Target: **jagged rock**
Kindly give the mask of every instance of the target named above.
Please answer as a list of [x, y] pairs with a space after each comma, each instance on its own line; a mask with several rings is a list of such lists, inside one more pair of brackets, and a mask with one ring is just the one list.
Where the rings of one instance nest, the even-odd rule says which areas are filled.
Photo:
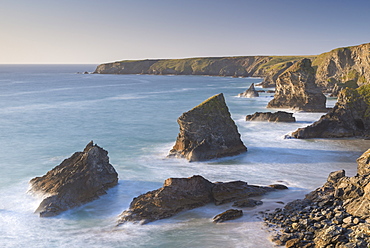
[[[217, 205], [234, 201], [241, 202], [247, 200], [249, 197], [262, 195], [275, 189], [271, 187], [266, 187], [250, 185], [242, 181], [236, 181], [224, 183], [213, 183], [198, 175], [188, 178], [170, 178], [166, 180], [162, 188], [143, 194], [133, 199], [128, 210], [126, 210], [119, 216], [118, 225], [128, 222], [135, 222], [143, 224], [153, 221], [173, 216], [181, 211], [191, 209], [205, 205], [209, 203], [213, 203]], [[261, 201], [254, 201], [256, 206]]]
[[247, 184], [247, 182], [239, 181], [234, 181], [232, 182], [220, 183], [216, 183], [214, 187], [212, 188], [212, 192], [216, 205], [218, 205], [226, 203], [235, 201], [239, 199], [244, 199], [250, 197], [259, 196], [264, 194], [269, 191], [271, 191], [271, 187], [265, 187], [250, 185]]
[[291, 135], [296, 138], [331, 138], [354, 137], [369, 137], [370, 133], [370, 85], [364, 85], [356, 89], [344, 89], [340, 94], [337, 102], [334, 108], [320, 118], [320, 120], [305, 128], [300, 128]]
[[153, 221], [173, 216], [183, 210], [192, 209], [213, 202], [213, 198], [211, 190], [214, 185], [212, 183], [200, 176], [195, 176], [188, 178], [170, 178], [166, 180], [162, 188], [140, 195], [131, 202], [129, 210], [124, 211], [119, 218], [118, 225], [128, 221], [137, 222], [144, 224]]
[[238, 97], [242, 97], [249, 98], [259, 97], [259, 93], [255, 90], [254, 83], [252, 83], [250, 87], [244, 92], [237, 95]]
[[363, 155], [357, 159], [357, 163], [358, 165], [357, 170], [357, 174], [360, 175], [365, 175], [370, 174], [370, 149], [368, 149], [365, 153], [361, 154]]
[[278, 122], [295, 122], [296, 120], [294, 116], [293, 118], [293, 113], [290, 113], [282, 111], [279, 111], [274, 113], [268, 112], [257, 112], [252, 115], [247, 115], [246, 117], [246, 121], [259, 121]]
[[307, 59], [303, 59], [297, 62], [278, 77], [276, 85], [276, 92], [273, 100], [268, 103], [268, 108], [286, 108], [305, 111], [316, 112], [326, 112], [326, 97], [316, 85], [315, 82], [315, 72], [311, 65], [311, 60]]
[[298, 243], [295, 247], [317, 247], [367, 247], [370, 241], [370, 174], [359, 165], [364, 162], [366, 165], [370, 150], [367, 150], [358, 160], [359, 170], [356, 176], [350, 177], [345, 176], [345, 171], [342, 170], [330, 173], [326, 183], [321, 187], [311, 192], [302, 200], [296, 200], [287, 204], [283, 209], [277, 209], [273, 212], [265, 214], [264, 220], [270, 223], [271, 227], [275, 228], [275, 224], [281, 231], [271, 239], [279, 245], [286, 245], [287, 248], [290, 243]]
[[213, 222], [218, 223], [225, 222], [223, 221], [233, 220], [239, 218], [243, 216], [243, 211], [241, 210], [234, 209], [230, 209], [222, 213], [217, 215], [213, 218]]
[[64, 211], [81, 205], [96, 199], [101, 195], [106, 194], [106, 190], [116, 185], [118, 181], [118, 175], [112, 165], [109, 163], [108, 152], [95, 144], [91, 141], [85, 148], [83, 152], [77, 152], [41, 177], [33, 178], [30, 182], [32, 192], [41, 193], [47, 196], [40, 204], [36, 211], [42, 217], [48, 217], [57, 215]]
[[209, 98], [205, 101], [191, 110], [182, 114], [177, 120], [180, 127], [180, 131], [173, 149], [169, 152], [169, 157], [176, 157], [185, 158], [191, 161], [201, 161], [229, 156], [237, 155], [246, 152], [247, 149], [241, 140], [235, 123], [231, 118], [229, 111], [222, 93]]

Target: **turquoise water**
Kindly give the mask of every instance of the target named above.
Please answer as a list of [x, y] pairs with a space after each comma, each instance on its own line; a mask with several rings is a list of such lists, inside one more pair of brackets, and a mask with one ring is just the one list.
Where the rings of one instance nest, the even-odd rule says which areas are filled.
[[[259, 111], [268, 111], [265, 107], [273, 94], [262, 93], [261, 97], [252, 99], [238, 98], [237, 94], [245, 90], [252, 82], [257, 83], [262, 79], [189, 76], [115, 75], [79, 74], [75, 72], [94, 71], [95, 65], [0, 65], [0, 144], [2, 151], [0, 155], [0, 238], [3, 247], [213, 247], [273, 247], [268, 238], [268, 234], [254, 214], [263, 209], [273, 209], [281, 206], [277, 201], [286, 201], [299, 197], [322, 184], [330, 171], [345, 169], [349, 175], [354, 175], [356, 170], [355, 159], [370, 146], [370, 141], [356, 140], [306, 140], [284, 139], [285, 135], [318, 119], [321, 114], [313, 113], [295, 113], [298, 123], [276, 123], [244, 122], [244, 116]], [[263, 198], [264, 204], [257, 209], [245, 209], [243, 218], [226, 223], [214, 225], [211, 221], [213, 216], [231, 207], [231, 205], [214, 206], [210, 205], [182, 213], [171, 218], [142, 226], [130, 224], [115, 228], [117, 216], [128, 207], [133, 197], [160, 187], [167, 177], [187, 177], [198, 174], [212, 181], [244, 180], [251, 184], [265, 185], [281, 182], [290, 187], [289, 191], [271, 194]], [[107, 150], [112, 164], [119, 174], [119, 185], [98, 200], [53, 218], [40, 218], [33, 212], [41, 201], [40, 197], [28, 194], [28, 181], [35, 176], [41, 176], [77, 151], [81, 151], [90, 140]], [[167, 159], [166, 155], [175, 142], [179, 129], [176, 119], [182, 114], [211, 96], [223, 92], [233, 118], [237, 124], [248, 152], [240, 156], [205, 162], [191, 163], [181, 159]], [[334, 106], [334, 100], [330, 100], [327, 106]]]

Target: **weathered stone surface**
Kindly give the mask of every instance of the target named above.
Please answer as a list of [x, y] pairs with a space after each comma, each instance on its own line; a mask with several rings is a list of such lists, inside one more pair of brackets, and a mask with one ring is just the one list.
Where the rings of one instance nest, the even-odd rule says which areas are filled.
[[241, 210], [234, 209], [230, 209], [222, 213], [217, 215], [213, 218], [213, 222], [218, 223], [224, 222], [229, 220], [233, 220], [239, 218], [243, 216], [243, 211]]
[[276, 85], [276, 92], [273, 100], [268, 103], [268, 108], [286, 108], [305, 111], [316, 112], [326, 112], [326, 98], [321, 89], [316, 86], [315, 81], [315, 72], [311, 65], [311, 60], [307, 59], [303, 59], [297, 62], [278, 77]]
[[214, 184], [200, 176], [194, 176], [189, 178], [170, 178], [166, 180], [162, 188], [140, 195], [131, 202], [129, 210], [124, 211], [120, 216], [118, 223], [120, 224], [128, 221], [137, 222], [144, 224], [153, 221], [173, 216], [183, 210], [192, 209], [213, 202], [213, 198], [211, 190]]
[[305, 128], [300, 128], [291, 135], [296, 138], [332, 138], [355, 137], [370, 137], [370, 85], [365, 85], [355, 89], [351, 89], [347, 88], [340, 93], [338, 100], [334, 108], [320, 118], [320, 120]]
[[251, 85], [245, 92], [238, 94], [238, 97], [242, 97], [249, 98], [259, 97], [259, 93], [255, 90], [254, 83], [251, 84]]
[[42, 217], [55, 216], [68, 209], [79, 206], [96, 199], [101, 195], [106, 194], [106, 190], [116, 185], [118, 181], [118, 175], [112, 165], [109, 163], [108, 152], [95, 144], [91, 141], [85, 148], [83, 152], [77, 152], [41, 177], [33, 178], [30, 182], [32, 192], [41, 193], [47, 196], [40, 204], [36, 211]]
[[263, 195], [267, 192], [273, 190], [269, 187], [265, 187], [250, 185], [243, 181], [231, 181], [233, 182], [220, 183], [216, 183], [214, 187], [212, 188], [212, 192], [216, 205], [218, 205], [226, 203], [235, 201], [239, 199], [244, 199], [250, 197]]
[[182, 114], [178, 119], [178, 123], [180, 127], [180, 131], [173, 149], [169, 152], [169, 157], [176, 157], [185, 158], [191, 161], [201, 161], [229, 156], [237, 155], [246, 152], [247, 149], [241, 140], [235, 123], [231, 118], [229, 111], [222, 93], [209, 98], [205, 101], [191, 110]]
[[[311, 192], [302, 200], [296, 200], [287, 204], [283, 209], [276, 209], [273, 213], [265, 213], [264, 220], [270, 223], [270, 227], [279, 227], [281, 231], [275, 235], [272, 239], [276, 244], [281, 245], [285, 244], [287, 248], [292, 243], [296, 243], [292, 247], [316, 247], [367, 247], [370, 242], [370, 209], [370, 174], [365, 170], [352, 177], [345, 176], [345, 170], [330, 173], [326, 183], [321, 187]], [[366, 159], [368, 155], [366, 151], [358, 160], [359, 163]]]
[[362, 175], [370, 174], [370, 149], [367, 150], [367, 151], [360, 156], [357, 160], [358, 167], [357, 168], [357, 174]]
[[296, 120], [294, 116], [293, 118], [293, 113], [290, 113], [282, 111], [279, 111], [274, 113], [270, 112], [257, 112], [252, 115], [247, 115], [246, 117], [246, 121], [259, 121], [278, 122], [295, 122]]
[[[242, 181], [237, 181], [222, 183], [213, 183], [200, 176], [194, 176], [189, 178], [170, 178], [166, 180], [162, 188], [143, 194], [133, 199], [128, 210], [126, 210], [119, 216], [118, 225], [127, 222], [135, 222], [143, 224], [153, 221], [173, 216], [183, 210], [191, 209], [202, 206], [209, 203], [213, 203], [217, 205], [234, 201], [238, 204], [248, 200], [249, 197], [262, 195], [275, 189], [271, 187], [265, 187], [250, 185]], [[262, 202], [253, 200], [255, 206]]]
[[253, 199], [249, 199], [250, 198], [246, 199], [240, 200], [234, 202], [232, 206], [235, 207], [243, 208], [248, 207], [248, 208], [253, 207], [260, 205], [264, 204], [263, 203], [262, 201], [258, 201]]

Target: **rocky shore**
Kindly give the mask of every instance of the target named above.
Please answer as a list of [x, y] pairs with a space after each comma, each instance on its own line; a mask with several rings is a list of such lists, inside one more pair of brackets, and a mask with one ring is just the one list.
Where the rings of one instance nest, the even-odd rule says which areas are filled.
[[358, 172], [356, 176], [352, 177], [347, 177], [344, 170], [333, 172], [329, 175], [326, 183], [321, 187], [306, 195], [305, 199], [297, 200], [289, 203], [283, 208], [278, 208], [271, 212], [267, 212], [263, 213], [263, 218], [270, 230], [275, 230], [271, 240], [278, 245], [284, 245], [287, 247], [313, 247], [322, 248], [326, 247], [345, 248], [367, 248], [370, 242], [370, 148], [357, 160], [358, 164]]

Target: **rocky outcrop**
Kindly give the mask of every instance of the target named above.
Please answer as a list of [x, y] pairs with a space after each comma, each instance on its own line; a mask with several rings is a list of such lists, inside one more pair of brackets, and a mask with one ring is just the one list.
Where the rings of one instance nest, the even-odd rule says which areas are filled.
[[276, 87], [276, 82], [279, 76], [285, 71], [293, 65], [296, 61], [292, 61], [280, 63], [275, 64], [270, 70], [267, 70], [264, 76], [263, 75], [264, 79], [260, 84], [259, 82], [258, 86], [262, 86], [264, 88], [272, 88]]
[[85, 148], [83, 152], [77, 152], [41, 177], [34, 178], [30, 181], [31, 187], [31, 192], [41, 193], [46, 196], [39, 206], [36, 211], [42, 217], [48, 217], [57, 215], [71, 208], [76, 207], [96, 199], [101, 195], [106, 194], [106, 190], [116, 185], [118, 181], [118, 175], [112, 165], [109, 163], [108, 152], [95, 144], [91, 141]]
[[321, 54], [314, 59], [312, 64], [316, 69], [316, 84], [325, 89], [333, 89], [336, 84], [343, 84], [347, 82], [351, 82], [361, 86], [370, 82], [370, 43], [360, 45], [335, 49], [329, 52]]
[[344, 89], [340, 94], [337, 102], [334, 108], [320, 118], [320, 120], [307, 127], [298, 129], [291, 135], [296, 138], [331, 138], [354, 137], [370, 137], [370, 85], [364, 85], [356, 89]]
[[311, 60], [307, 59], [302, 59], [296, 63], [278, 77], [276, 87], [276, 92], [273, 99], [268, 104], [267, 108], [285, 108], [313, 112], [326, 112], [326, 98], [319, 88], [315, 85], [315, 74], [314, 70], [311, 66]]
[[205, 101], [191, 110], [182, 114], [177, 121], [180, 127], [180, 132], [173, 148], [170, 152], [169, 157], [176, 157], [185, 158], [191, 161], [200, 161], [236, 155], [246, 152], [247, 149], [241, 140], [235, 123], [231, 118], [229, 111], [222, 93], [209, 98]]
[[252, 83], [250, 87], [244, 92], [237, 95], [238, 97], [242, 97], [249, 98], [259, 97], [259, 93], [255, 90], [254, 83]]
[[242, 210], [234, 209], [230, 209], [222, 213], [217, 215], [213, 218], [213, 222], [215, 223], [219, 223], [224, 222], [229, 220], [233, 220], [239, 218], [243, 216], [243, 212]]
[[271, 187], [267, 187], [248, 185], [246, 182], [240, 181], [221, 183], [223, 182], [213, 183], [200, 176], [195, 176], [188, 178], [170, 178], [166, 180], [162, 188], [143, 194], [133, 199], [128, 210], [125, 211], [119, 216], [118, 225], [129, 221], [144, 224], [153, 221], [173, 216], [181, 211], [203, 206], [209, 203], [213, 203], [217, 205], [234, 201], [236, 202], [248, 199], [250, 197], [262, 195], [275, 189]]
[[273, 236], [273, 240], [279, 245], [286, 244], [287, 248], [291, 243], [295, 243], [293, 247], [367, 247], [370, 242], [370, 187], [370, 174], [368, 168], [368, 163], [370, 155], [370, 149], [357, 160], [359, 166], [358, 174], [353, 177], [347, 177], [344, 170], [334, 172], [330, 173], [326, 183], [321, 187], [311, 192], [302, 200], [297, 200], [287, 204], [283, 209], [278, 208], [274, 212], [265, 214], [264, 219], [271, 227], [278, 226], [281, 231]]
[[294, 116], [293, 118], [293, 113], [290, 113], [282, 111], [279, 111], [274, 113], [270, 112], [257, 112], [252, 115], [247, 115], [246, 117], [246, 121], [259, 121], [278, 122], [295, 122], [296, 120]]

